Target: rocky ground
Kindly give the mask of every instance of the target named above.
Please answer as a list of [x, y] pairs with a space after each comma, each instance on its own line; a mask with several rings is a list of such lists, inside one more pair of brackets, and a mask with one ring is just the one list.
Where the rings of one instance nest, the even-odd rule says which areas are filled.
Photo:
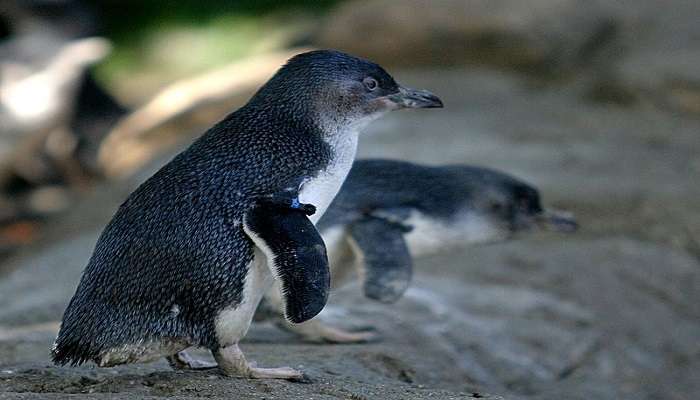
[[[321, 318], [346, 327], [373, 325], [382, 335], [380, 342], [358, 345], [321, 345], [304, 343], [266, 323], [253, 326], [242, 348], [262, 366], [288, 365], [305, 369], [311, 383], [242, 380], [223, 377], [215, 373], [172, 372], [164, 362], [111, 369], [53, 367], [47, 355], [61, 316], [100, 231], [117, 205], [149, 171], [128, 181], [104, 186], [77, 204], [71, 213], [54, 221], [44, 241], [18, 254], [0, 268], [0, 398], [141, 398], [158, 397], [365, 399], [445, 398], [564, 399], [700, 399], [700, 249], [700, 78], [697, 67], [700, 7], [693, 1], [673, 1], [674, 8], [654, 8], [651, 1], [642, 1], [619, 26], [625, 51], [614, 51], [594, 67], [587, 67], [570, 77], [540, 79], [486, 66], [438, 68], [394, 72], [399, 81], [436, 92], [445, 100], [446, 109], [392, 115], [373, 124], [361, 142], [360, 157], [393, 157], [428, 163], [473, 163], [506, 170], [540, 187], [547, 205], [575, 212], [583, 228], [576, 235], [532, 234], [511, 243], [461, 249], [416, 261], [416, 282], [399, 303], [390, 307], [364, 300], [355, 286], [334, 293]], [[628, 38], [640, 32], [646, 33], [633, 42]], [[610, 15], [620, 15], [624, 1]]]

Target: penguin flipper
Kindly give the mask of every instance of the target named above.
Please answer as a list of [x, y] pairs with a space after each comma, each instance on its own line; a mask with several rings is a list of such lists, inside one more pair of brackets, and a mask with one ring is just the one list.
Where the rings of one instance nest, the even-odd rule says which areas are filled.
[[392, 303], [398, 300], [408, 287], [412, 278], [412, 259], [406, 242], [403, 235], [410, 229], [404, 225], [378, 217], [368, 216], [350, 226], [349, 231], [353, 247], [358, 254], [364, 278], [363, 288], [366, 297], [385, 303]]
[[267, 202], [260, 202], [245, 215], [244, 222], [244, 230], [253, 241], [266, 255], [270, 269], [275, 277], [281, 284], [286, 319], [293, 323], [300, 323], [312, 318], [322, 310], [326, 303], [330, 288], [330, 275], [325, 244], [312, 222], [308, 218], [304, 210]]

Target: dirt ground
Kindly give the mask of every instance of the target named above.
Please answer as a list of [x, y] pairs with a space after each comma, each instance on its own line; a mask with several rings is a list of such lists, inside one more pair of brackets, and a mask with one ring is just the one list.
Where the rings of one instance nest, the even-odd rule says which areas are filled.
[[47, 239], [1, 266], [0, 284], [0, 398], [169, 398], [310, 399], [502, 398], [507, 399], [700, 399], [700, 201], [700, 136], [700, 117], [639, 103], [623, 106], [590, 101], [586, 82], [543, 84], [504, 72], [454, 69], [395, 73], [402, 82], [435, 91], [445, 100], [445, 110], [395, 114], [375, 123], [361, 140], [360, 156], [401, 158], [433, 164], [468, 163], [485, 165], [508, 171], [539, 186], [547, 205], [575, 212], [583, 229], [572, 236], [549, 234], [526, 235], [511, 243], [462, 249], [418, 260], [415, 284], [395, 306], [378, 305], [362, 298], [356, 285], [334, 293], [321, 318], [345, 327], [374, 326], [383, 338], [378, 342], [359, 345], [321, 345], [304, 343], [268, 324], [254, 325], [241, 347], [261, 366], [287, 365], [304, 369], [311, 383], [232, 379], [210, 372], [173, 372], [165, 362], [106, 369], [92, 367], [62, 368], [51, 366], [47, 356], [62, 312], [73, 291], [102, 226], [120, 202], [148, 172], [123, 184], [105, 187], [79, 203], [71, 214], [55, 222]]

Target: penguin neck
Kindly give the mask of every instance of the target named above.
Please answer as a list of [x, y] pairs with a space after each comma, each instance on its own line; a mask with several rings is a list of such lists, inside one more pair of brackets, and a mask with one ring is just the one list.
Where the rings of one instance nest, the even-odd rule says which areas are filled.
[[367, 124], [376, 118], [376, 116], [366, 116], [361, 118], [357, 118], [318, 116], [317, 121], [322, 140], [329, 146], [331, 152], [331, 156], [328, 164], [322, 172], [326, 172], [333, 171], [332, 174], [343, 174], [338, 176], [342, 183], [350, 170], [356, 154], [359, 136], [361, 132]]
[[377, 112], [372, 114], [358, 115], [341, 115], [330, 112], [325, 112], [321, 109], [316, 114], [315, 121], [324, 139], [329, 143], [340, 138], [351, 136], [356, 136], [371, 122], [383, 115], [383, 112]]

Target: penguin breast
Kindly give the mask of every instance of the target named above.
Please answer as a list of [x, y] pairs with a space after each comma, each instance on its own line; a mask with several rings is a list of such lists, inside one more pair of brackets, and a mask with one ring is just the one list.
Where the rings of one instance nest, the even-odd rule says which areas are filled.
[[342, 136], [328, 141], [328, 142], [334, 154], [326, 167], [314, 176], [303, 181], [300, 187], [299, 194], [299, 201], [302, 203], [313, 204], [317, 209], [316, 213], [309, 217], [314, 224], [320, 219], [338, 192], [349, 172], [356, 154], [358, 138], [358, 134], [354, 132], [335, 136]]

